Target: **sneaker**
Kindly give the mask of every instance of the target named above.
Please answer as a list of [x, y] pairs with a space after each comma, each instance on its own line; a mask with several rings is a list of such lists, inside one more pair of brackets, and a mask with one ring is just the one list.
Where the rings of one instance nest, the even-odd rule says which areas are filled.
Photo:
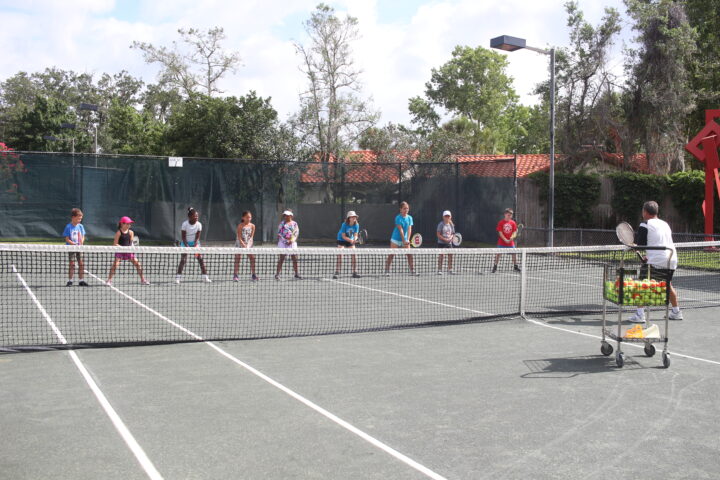
[[259, 280], [256, 274], [252, 274], [251, 276], [251, 280], [253, 281], [257, 281]]
[[275, 280], [278, 281], [280, 280], [279, 275], [280, 274], [276, 274], [274, 277]]
[[441, 271], [437, 271], [437, 275], [443, 275], [443, 272]]
[[337, 280], [339, 276], [339, 272], [336, 272], [334, 273], [332, 278], [335, 280]]
[[181, 277], [180, 275], [176, 275], [174, 282], [177, 284], [180, 284], [181, 282]]
[[202, 278], [203, 282], [207, 283], [211, 283], [212, 281], [209, 277], [208, 275], [203, 275]]
[[644, 314], [640, 315], [636, 312], [627, 320], [631, 323], [639, 323], [637, 324], [645, 323], [645, 318]]
[[384, 275], [385, 277], [389, 277], [390, 276], [390, 272], [389, 270], [385, 270]]
[[104, 283], [108, 286], [112, 286], [112, 280], [108, 280]]
[[356, 279], [361, 278], [361, 277], [357, 272], [353, 272], [352, 277]]
[[84, 287], [88, 287], [88, 284], [83, 280], [82, 280], [79, 282], [79, 286]]
[[497, 269], [497, 265], [494, 265], [492, 269], [492, 273], [496, 273]]
[[652, 324], [651, 326], [644, 330], [643, 331], [644, 338], [657, 339], [661, 338], [660, 337], [660, 333], [659, 328], [656, 324]]
[[456, 273], [455, 271], [451, 270], [449, 270], [448, 273], [450, 275], [455, 275]]
[[73, 285], [73, 282], [72, 281], [68, 281], [66, 284], [67, 287], [69, 287]]
[[668, 315], [668, 318], [671, 320], [683, 320], [683, 316], [681, 311], [675, 312], [674, 312], [671, 310]]
[[521, 270], [517, 264], [515, 264], [513, 270], [517, 272], [521, 272]]
[[148, 280], [144, 279], [142, 281], [141, 279], [141, 284], [144, 285], [150, 285], [150, 282]]
[[410, 276], [420, 276], [420, 274], [419, 273], [415, 271], [411, 271], [410, 274]]
[[237, 275], [233, 275], [233, 282], [239, 282], [239, 276]]
[[304, 278], [298, 274], [295, 274], [294, 277], [297, 280], [301, 280]]

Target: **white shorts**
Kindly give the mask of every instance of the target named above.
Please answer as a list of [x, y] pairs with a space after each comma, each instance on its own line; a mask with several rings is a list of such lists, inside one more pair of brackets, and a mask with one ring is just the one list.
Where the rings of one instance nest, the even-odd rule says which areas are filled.
[[250, 239], [248, 242], [246, 247], [242, 247], [239, 240], [236, 239], [235, 246], [235, 248], [252, 248], [253, 246], [253, 239]]
[[277, 247], [279, 248], [290, 249], [297, 249], [297, 242], [293, 242], [290, 244], [286, 243], [284, 240], [279, 240], [278, 243]]

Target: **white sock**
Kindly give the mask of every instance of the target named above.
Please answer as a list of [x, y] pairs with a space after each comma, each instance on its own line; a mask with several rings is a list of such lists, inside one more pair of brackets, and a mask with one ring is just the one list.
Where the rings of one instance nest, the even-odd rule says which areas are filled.
[[637, 308], [636, 313], [639, 316], [644, 317], [644, 308]]
[[680, 310], [680, 308], [675, 306], [672, 307], [672, 312], [674, 313], [678, 313]]

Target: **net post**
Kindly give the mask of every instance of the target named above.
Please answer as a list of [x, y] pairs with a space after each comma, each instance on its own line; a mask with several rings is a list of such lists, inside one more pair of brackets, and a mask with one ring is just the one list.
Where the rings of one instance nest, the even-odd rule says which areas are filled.
[[525, 316], [526, 291], [527, 277], [527, 251], [524, 247], [521, 251], [521, 273], [520, 271], [521, 279], [520, 298], [519, 307], [519, 311], [521, 316]]

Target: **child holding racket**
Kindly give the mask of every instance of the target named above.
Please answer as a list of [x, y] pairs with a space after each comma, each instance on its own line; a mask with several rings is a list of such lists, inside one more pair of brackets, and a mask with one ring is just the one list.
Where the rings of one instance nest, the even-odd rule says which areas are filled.
[[[114, 237], [113, 246], [123, 246], [125, 247], [133, 245], [134, 233], [130, 228], [131, 224], [135, 222], [130, 218], [124, 215], [119, 221], [117, 230]], [[106, 282], [108, 286], [112, 285], [112, 279], [119, 264], [123, 261], [129, 261], [135, 266], [140, 278], [141, 284], [146, 285], [151, 283], [144, 278], [140, 262], [136, 259], [134, 253], [115, 253], [115, 259], [111, 267], [108, 278]]]
[[[342, 249], [345, 248], [350, 248], [354, 249], [359, 236], [360, 227], [358, 221], [358, 215], [353, 211], [349, 211], [346, 216], [346, 220], [343, 222], [337, 235], [337, 247]], [[352, 271], [352, 278], [360, 278], [357, 272], [357, 260], [355, 255], [351, 255]], [[340, 276], [342, 261], [342, 255], [337, 256], [336, 270], [332, 279], [336, 279]]]
[[[506, 208], [504, 211], [504, 218], [498, 222], [496, 229], [498, 235], [497, 248], [515, 248], [515, 243], [512, 235], [517, 231], [517, 224], [512, 218], [514, 213], [512, 209]], [[496, 254], [493, 264], [492, 273], [496, 273], [500, 257], [500, 254]], [[514, 271], [519, 272], [521, 271], [517, 262], [517, 256], [514, 252], [512, 256], [514, 267], [513, 266]]]
[[[283, 219], [279, 225], [278, 230], [278, 248], [297, 250], [297, 245], [296, 241], [299, 235], [299, 226], [293, 219], [293, 212], [286, 209], [283, 213]], [[299, 275], [298, 266], [298, 261], [296, 253], [290, 255], [293, 264], [294, 278], [299, 280], [303, 278]], [[279, 280], [279, 277], [286, 255], [282, 254], [279, 257], [275, 276], [275, 280]]]
[[[238, 225], [236, 231], [236, 237], [235, 248], [252, 248], [254, 235], [256, 226], [252, 222], [252, 213], [248, 211], [242, 211], [242, 221]], [[233, 282], [239, 282], [239, 268], [242, 256], [243, 255], [235, 255]], [[255, 269], [255, 256], [251, 254], [247, 254], [250, 264], [252, 282], [258, 280]]]
[[[412, 234], [413, 218], [409, 214], [410, 207], [408, 203], [404, 201], [400, 203], [400, 212], [395, 218], [394, 222], [395, 226], [390, 241], [390, 248], [410, 248], [410, 239]], [[387, 257], [385, 268], [385, 275], [389, 276], [390, 272], [390, 268], [394, 258], [392, 254]], [[414, 264], [412, 255], [407, 254], [407, 259], [411, 275], [417, 275], [414, 270]]]
[[[202, 225], [199, 221], [199, 213], [192, 207], [188, 207], [188, 219], [184, 221], [181, 227], [181, 236], [182, 240], [180, 246], [183, 247], [199, 247], [202, 229]], [[211, 283], [203, 258], [201, 254], [195, 254], [196, 259], [200, 265], [203, 282]], [[175, 283], [180, 284], [182, 275], [187, 259], [187, 254], [182, 254], [180, 262], [178, 266]]]
[[[437, 226], [436, 232], [437, 238], [438, 248], [445, 248], [450, 249], [454, 247], [453, 238], [456, 232], [452, 220], [452, 216], [450, 210], [445, 210], [441, 221]], [[453, 263], [453, 255], [449, 253], [445, 255], [441, 253], [438, 258], [438, 269], [437, 274], [442, 276], [443, 272], [442, 270], [444, 258], [447, 255], [448, 273], [450, 274], [454, 274], [452, 269]]]
[[[85, 231], [84, 227], [81, 223], [83, 216], [83, 212], [78, 208], [71, 209], [71, 222], [67, 224], [63, 232], [63, 236], [65, 240], [66, 245], [83, 245], [85, 238]], [[79, 286], [87, 287], [88, 285], [84, 280], [84, 261], [81, 252], [71, 252], [69, 255], [69, 269], [68, 280], [65, 286], [72, 286], [74, 279], [75, 263], [77, 260], [78, 268]]]

